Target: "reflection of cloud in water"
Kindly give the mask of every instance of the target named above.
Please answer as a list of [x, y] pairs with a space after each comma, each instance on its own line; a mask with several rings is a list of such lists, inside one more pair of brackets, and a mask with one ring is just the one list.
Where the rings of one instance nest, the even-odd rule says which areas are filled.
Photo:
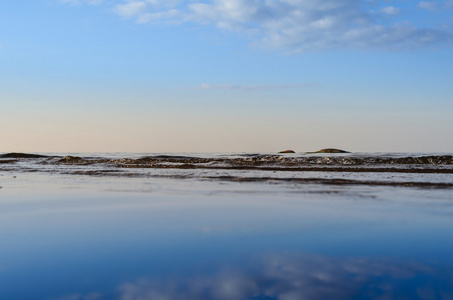
[[75, 294], [63, 296], [58, 298], [58, 300], [98, 300], [102, 299], [102, 295], [98, 293], [89, 293], [91, 294], [83, 295], [79, 294]]
[[154, 299], [164, 299], [168, 300], [185, 299], [248, 299], [252, 291], [258, 290], [258, 287], [252, 278], [245, 277], [243, 274], [233, 273], [225, 273], [211, 277], [203, 277], [170, 281], [154, 281], [146, 279], [142, 279], [135, 283], [125, 284], [120, 287], [121, 300]]
[[134, 283], [123, 284], [119, 287], [120, 299], [125, 300], [163, 299], [167, 300], [192, 299], [277, 299], [281, 300], [312, 299], [349, 299], [353, 298], [368, 299], [452, 299], [453, 285], [453, 269], [430, 266], [414, 263], [405, 263], [385, 260], [371, 259], [340, 259], [317, 256], [279, 256], [273, 255], [265, 258], [256, 266], [252, 265], [247, 267], [248, 272], [225, 271], [213, 276], [196, 276], [189, 278], [176, 278], [165, 280], [142, 279]]

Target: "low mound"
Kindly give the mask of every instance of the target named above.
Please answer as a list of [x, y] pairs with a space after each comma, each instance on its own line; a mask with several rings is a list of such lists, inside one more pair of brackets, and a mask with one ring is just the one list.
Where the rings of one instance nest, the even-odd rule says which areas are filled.
[[310, 153], [351, 153], [348, 151], [338, 149], [330, 148], [325, 148], [327, 149], [322, 149], [315, 152], [307, 152]]
[[286, 150], [278, 152], [279, 153], [285, 154], [286, 153], [295, 153], [295, 151], [291, 150]]

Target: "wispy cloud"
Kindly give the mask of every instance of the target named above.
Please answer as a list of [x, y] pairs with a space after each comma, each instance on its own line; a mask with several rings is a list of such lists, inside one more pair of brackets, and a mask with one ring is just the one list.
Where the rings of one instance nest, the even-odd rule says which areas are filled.
[[146, 11], [147, 7], [147, 3], [143, 2], [130, 2], [123, 4], [119, 4], [115, 6], [114, 11], [118, 14], [122, 16], [130, 17], [138, 15], [140, 15]]
[[75, 5], [79, 4], [86, 3], [90, 5], [98, 5], [104, 2], [102, 1], [104, 0], [60, 0], [64, 3], [67, 3]]
[[384, 14], [393, 16], [394, 15], [399, 15], [401, 13], [401, 9], [391, 6], [387, 6], [389, 7], [382, 7], [384, 8], [380, 9], [380, 12]]
[[418, 6], [419, 6], [419, 8], [430, 10], [437, 10], [439, 6], [438, 5], [437, 1], [421, 1]]
[[[315, 52], [336, 49], [410, 50], [438, 45], [452, 44], [453, 40], [453, 32], [447, 29], [431, 28], [420, 28], [409, 22], [392, 22], [390, 17], [400, 14], [401, 9], [395, 6], [382, 7], [376, 11], [377, 1], [341, 0], [205, 0], [112, 0], [113, 11], [123, 17], [133, 18], [140, 23], [183, 23], [188, 22], [212, 26], [246, 35], [254, 46], [273, 49], [279, 49], [289, 53]], [[436, 1], [421, 1], [418, 7], [431, 10], [436, 9]], [[453, 0], [447, 0], [438, 5], [439, 8], [453, 7]], [[96, 2], [101, 0], [63, 0], [73, 2]]]
[[228, 90], [235, 91], [233, 90], [246, 91], [267, 91], [271, 90], [292, 89], [301, 88], [313, 86], [314, 84], [309, 83], [301, 84], [274, 85], [241, 85], [221, 84], [217, 84], [203, 83], [197, 88], [204, 90]]
[[445, 1], [421, 1], [418, 6], [420, 8], [432, 11], [441, 10], [453, 9], [453, 0], [449, 0]]

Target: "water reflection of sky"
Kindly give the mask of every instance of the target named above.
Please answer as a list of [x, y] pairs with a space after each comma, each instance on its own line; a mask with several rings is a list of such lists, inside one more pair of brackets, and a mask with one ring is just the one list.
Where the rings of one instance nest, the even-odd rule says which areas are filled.
[[143, 278], [136, 281], [122, 284], [117, 290], [119, 294], [119, 299], [273, 299], [426, 299], [447, 299], [452, 290], [452, 269], [412, 262], [393, 261], [382, 259], [348, 258], [335, 258], [323, 256], [296, 254], [275, 254], [262, 257], [255, 264], [246, 274], [245, 270], [248, 266], [242, 264], [242, 270], [227, 269], [214, 274], [196, 275], [189, 278], [174, 278], [167, 280], [161, 280], [154, 278]]
[[[302, 193], [275, 188], [264, 193], [234, 192], [245, 188], [242, 184], [232, 184], [222, 193], [173, 192], [141, 193], [113, 191], [103, 188], [99, 191], [66, 189], [36, 192], [2, 190], [0, 201], [0, 299], [170, 299], [453, 299], [453, 235], [450, 230], [453, 224], [453, 204], [445, 191], [406, 189], [363, 189], [359, 187], [343, 190]], [[248, 185], [259, 190], [259, 185]]]

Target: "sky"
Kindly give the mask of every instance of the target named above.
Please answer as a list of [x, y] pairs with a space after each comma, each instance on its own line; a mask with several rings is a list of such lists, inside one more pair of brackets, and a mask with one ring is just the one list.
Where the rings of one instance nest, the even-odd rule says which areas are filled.
[[273, 152], [290, 149], [300, 152], [330, 147], [357, 152], [453, 152], [453, 0], [430, 1], [400, 0], [126, 0], [30, 0], [14, 1], [0, 0], [0, 152]]

